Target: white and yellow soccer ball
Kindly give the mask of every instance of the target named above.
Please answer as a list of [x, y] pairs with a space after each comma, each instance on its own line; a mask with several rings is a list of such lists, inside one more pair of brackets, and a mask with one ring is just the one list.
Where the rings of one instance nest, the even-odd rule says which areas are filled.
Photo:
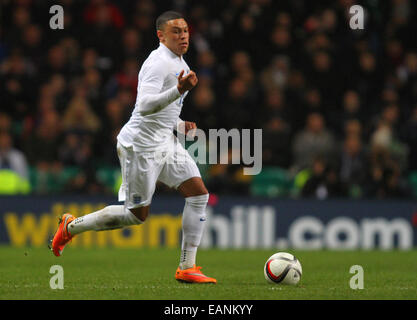
[[279, 252], [269, 257], [265, 264], [264, 269], [264, 275], [266, 280], [271, 283], [278, 284], [283, 284], [296, 285], [300, 281], [302, 274], [302, 267], [299, 260], [293, 255], [285, 252]]

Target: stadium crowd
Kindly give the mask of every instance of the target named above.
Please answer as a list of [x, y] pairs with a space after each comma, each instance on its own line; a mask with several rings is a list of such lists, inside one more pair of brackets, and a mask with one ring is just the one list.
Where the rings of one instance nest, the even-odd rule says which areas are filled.
[[[199, 76], [199, 84], [186, 98], [181, 119], [197, 122], [198, 127], [206, 131], [211, 128], [263, 128], [263, 168], [279, 168], [294, 182], [298, 191], [289, 194], [301, 197], [411, 198], [417, 195], [412, 183], [417, 171], [417, 44], [415, 33], [417, 29], [416, 2], [411, 0], [327, 1], [294, 0], [290, 1], [258, 0], [203, 1], [163, 0], [112, 1], [106, 0], [62, 0], [55, 3], [63, 6], [65, 19], [64, 30], [50, 30], [50, 1], [26, 0], [4, 0], [1, 5], [0, 48], [0, 168], [15, 171], [32, 185], [23, 184], [22, 190], [40, 194], [54, 191], [42, 182], [50, 177], [61, 177], [66, 168], [80, 168], [63, 186], [62, 192], [102, 193], [115, 192], [97, 177], [97, 167], [119, 168], [115, 148], [117, 134], [129, 117], [135, 103], [138, 71], [143, 61], [158, 44], [155, 29], [155, 18], [165, 10], [175, 10], [184, 13], [190, 28], [190, 49], [185, 58], [189, 65]], [[211, 193], [250, 195], [255, 177], [242, 175], [242, 165], [218, 165], [205, 167], [204, 178]], [[365, 29], [352, 31], [349, 26], [349, 7], [360, 3], [365, 9]]]

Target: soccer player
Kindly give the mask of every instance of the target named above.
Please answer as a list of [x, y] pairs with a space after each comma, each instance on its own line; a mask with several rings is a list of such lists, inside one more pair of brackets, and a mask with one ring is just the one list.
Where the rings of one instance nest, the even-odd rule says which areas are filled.
[[185, 134], [197, 127], [194, 122], [182, 121], [179, 117], [184, 99], [190, 90], [196, 86], [198, 79], [196, 75], [182, 58], [189, 48], [189, 35], [188, 26], [182, 15], [173, 11], [167, 11], [158, 17], [156, 21], [157, 36], [160, 42], [159, 47], [150, 54], [139, 71], [136, 103], [130, 119], [124, 126], [118, 136], [117, 151], [120, 162], [123, 181], [119, 191], [119, 201], [124, 201], [124, 205], [112, 205], [95, 212], [76, 218], [67, 212], [61, 218], [57, 230], [51, 242], [51, 249], [56, 256], [60, 256], [65, 246], [75, 235], [92, 230], [97, 231], [114, 229], [144, 223], [148, 215], [151, 202], [157, 181], [161, 181], [170, 187], [176, 188], [185, 198], [185, 205], [182, 220], [182, 238], [180, 262], [175, 275], [176, 280], [193, 283], [217, 283], [216, 279], [204, 275], [195, 263], [197, 250], [201, 240], [206, 218], [205, 212], [209, 196], [208, 192], [202, 180], [197, 165], [175, 136], [172, 130], [176, 129]]

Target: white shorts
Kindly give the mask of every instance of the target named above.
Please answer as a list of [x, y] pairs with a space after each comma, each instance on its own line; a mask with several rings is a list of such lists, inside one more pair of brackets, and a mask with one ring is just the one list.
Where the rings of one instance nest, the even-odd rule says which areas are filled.
[[201, 177], [199, 170], [195, 162], [176, 138], [162, 151], [142, 152], [135, 152], [132, 147], [126, 148], [117, 142], [117, 151], [121, 167], [122, 177], [122, 182], [118, 195], [119, 201], [125, 201], [125, 206], [129, 209], [150, 205], [155, 189], [157, 181], [161, 182], [172, 188], [177, 188], [185, 181], [193, 177]]

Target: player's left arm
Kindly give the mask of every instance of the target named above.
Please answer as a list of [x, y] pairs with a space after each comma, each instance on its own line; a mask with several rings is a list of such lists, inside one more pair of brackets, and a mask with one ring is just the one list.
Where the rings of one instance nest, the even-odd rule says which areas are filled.
[[177, 132], [187, 135], [189, 131], [191, 133], [193, 132], [191, 131], [197, 129], [197, 126], [195, 122], [185, 121], [180, 118], [178, 118], [177, 125]]
[[[194, 71], [189, 70], [189, 73], [185, 76], [187, 77], [183, 77], [184, 71], [185, 70], [182, 70], [178, 78], [178, 89], [181, 94], [185, 92], [184, 90], [186, 89], [186, 91], [190, 90], [194, 87], [195, 87], [198, 82], [198, 79]], [[197, 126], [195, 122], [185, 121], [178, 117], [177, 124], [177, 132], [179, 132], [186, 135], [190, 132], [193, 138], [194, 137]]]

